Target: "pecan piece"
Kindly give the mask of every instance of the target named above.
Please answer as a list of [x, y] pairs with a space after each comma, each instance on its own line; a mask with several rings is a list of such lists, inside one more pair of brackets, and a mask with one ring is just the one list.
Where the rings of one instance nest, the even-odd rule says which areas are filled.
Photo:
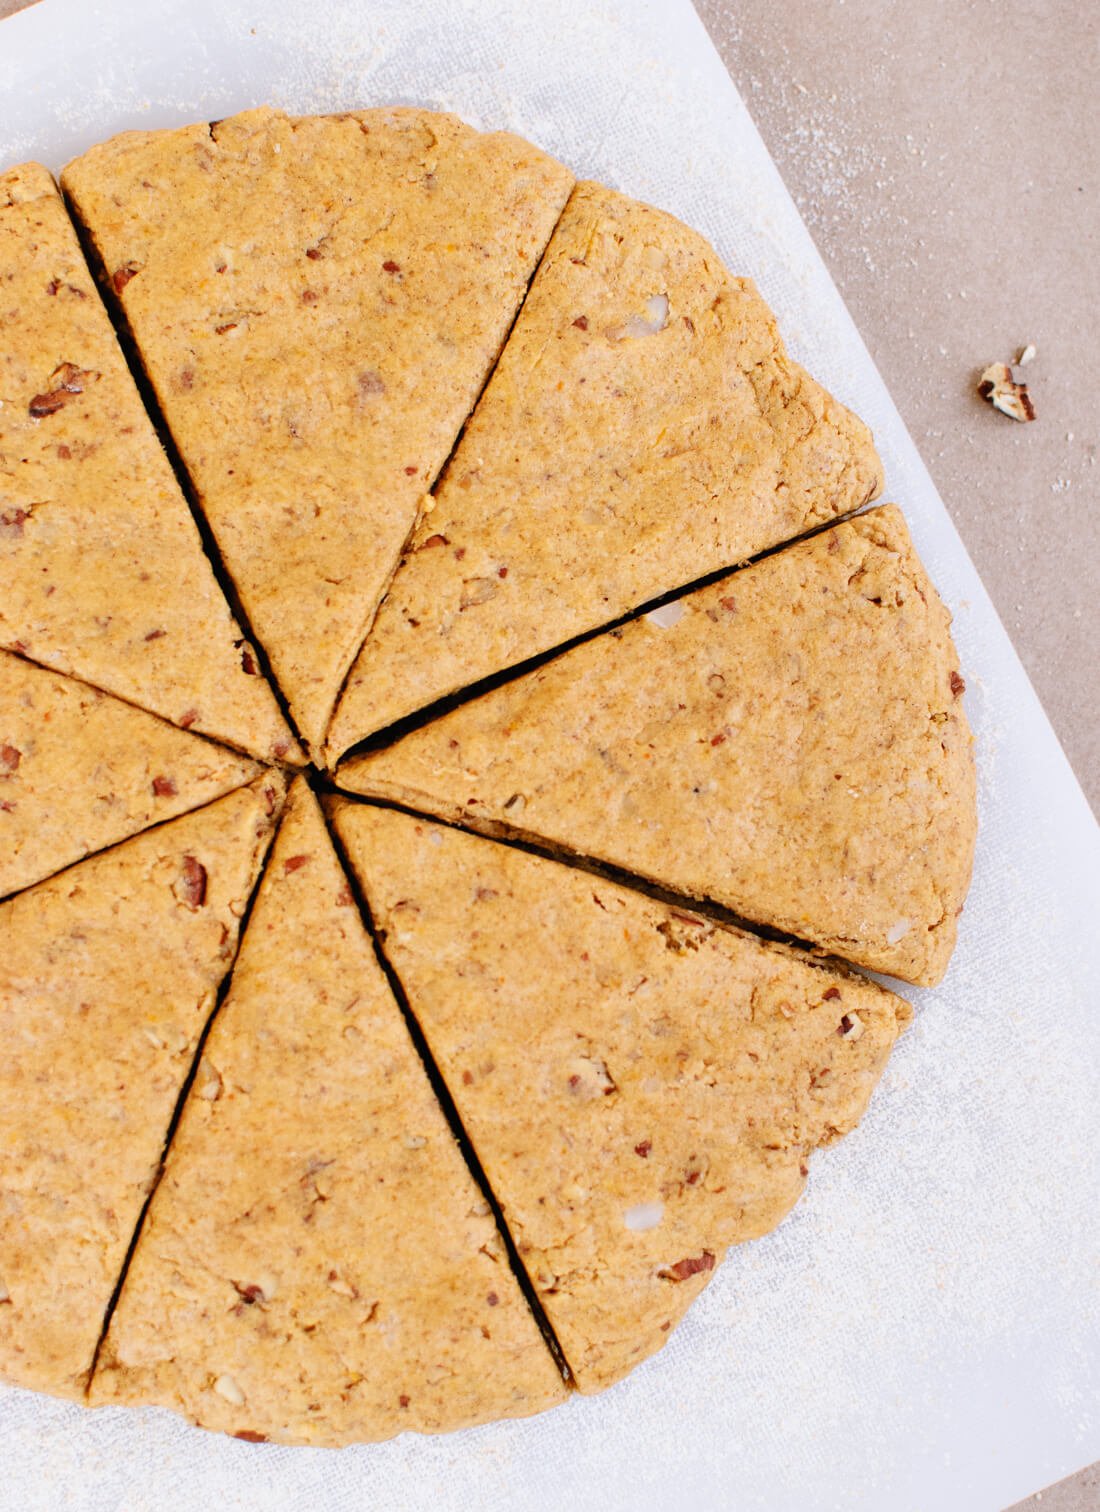
[[101, 376], [97, 371], [80, 369], [72, 362], [63, 362], [50, 376], [48, 390], [33, 397], [28, 405], [28, 412], [32, 418], [44, 418], [57, 412], [67, 404], [72, 396], [81, 394]]
[[1027, 385], [1014, 379], [1011, 367], [1003, 363], [994, 363], [985, 368], [981, 375], [978, 388], [979, 395], [1002, 413], [1018, 421], [1026, 422], [1035, 420], [1035, 410], [1029, 394]]
[[141, 269], [141, 265], [131, 260], [118, 267], [111, 276], [109, 282], [114, 293], [118, 294]]
[[712, 1252], [705, 1250], [699, 1255], [687, 1257], [666, 1268], [657, 1271], [659, 1278], [678, 1282], [684, 1281], [699, 1273], [708, 1272], [714, 1268], [715, 1258]]
[[223, 1083], [220, 1073], [214, 1065], [204, 1056], [200, 1063], [199, 1072], [201, 1081], [196, 1088], [196, 1095], [206, 1101], [211, 1102], [217, 1101], [223, 1090]]
[[0, 511], [0, 538], [7, 537], [22, 537], [25, 522], [30, 516], [30, 511], [19, 508], [12, 508], [7, 510]]
[[666, 294], [659, 293], [651, 296], [645, 301], [645, 314], [631, 314], [622, 326], [607, 331], [608, 337], [613, 340], [619, 340], [644, 337], [658, 333], [667, 327], [669, 312], [669, 302]]
[[21, 751], [12, 745], [6, 743], [0, 746], [0, 777], [6, 777], [12, 775], [19, 767], [22, 757]]
[[197, 909], [205, 903], [207, 887], [207, 870], [194, 856], [186, 855], [183, 859], [181, 874], [173, 889], [177, 899], [191, 909]]
[[482, 577], [463, 579], [460, 601], [460, 610], [485, 603], [497, 593], [497, 586], [493, 579]]
[[215, 1379], [212, 1384], [212, 1389], [232, 1405], [237, 1406], [244, 1406], [245, 1394], [235, 1378], [227, 1374], [222, 1374]]
[[609, 1096], [618, 1091], [618, 1087], [605, 1062], [596, 1056], [581, 1055], [573, 1058], [567, 1063], [570, 1073], [565, 1080], [570, 1091], [586, 1099]]
[[674, 627], [682, 617], [685, 611], [683, 602], [672, 602], [650, 611], [644, 616], [647, 621], [662, 629]]

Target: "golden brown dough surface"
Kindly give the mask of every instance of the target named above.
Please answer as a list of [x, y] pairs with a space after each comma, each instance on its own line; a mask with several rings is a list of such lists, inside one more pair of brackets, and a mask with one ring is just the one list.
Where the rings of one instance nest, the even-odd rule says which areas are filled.
[[0, 897], [35, 883], [66, 866], [161, 821], [196, 808], [253, 779], [260, 771], [256, 763], [173, 726], [91, 687], [0, 650]]
[[911, 1017], [908, 1005], [873, 982], [676, 910], [558, 863], [412, 817], [341, 800], [334, 814], [394, 967], [452, 1095], [581, 1391], [599, 1391], [662, 1346], [729, 1246], [765, 1234], [798, 1200], [812, 1150], [849, 1132], [862, 1115], [898, 1033]]

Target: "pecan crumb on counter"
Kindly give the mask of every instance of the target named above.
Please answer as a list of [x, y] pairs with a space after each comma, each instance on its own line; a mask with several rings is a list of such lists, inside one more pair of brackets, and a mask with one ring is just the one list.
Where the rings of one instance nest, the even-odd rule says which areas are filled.
[[[1004, 363], [994, 363], [984, 369], [979, 380], [978, 393], [1000, 412], [1020, 422], [1031, 422], [1037, 417], [1026, 383], [1015, 379], [1012, 368]], [[1034, 356], [1035, 348], [1029, 346], [1020, 353], [1018, 361], [1022, 366]]]

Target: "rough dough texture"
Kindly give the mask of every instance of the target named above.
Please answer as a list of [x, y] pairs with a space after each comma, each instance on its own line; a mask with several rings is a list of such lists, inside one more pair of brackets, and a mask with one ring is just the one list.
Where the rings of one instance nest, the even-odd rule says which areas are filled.
[[214, 577], [195, 524], [141, 401], [51, 176], [31, 163], [0, 174], [0, 538], [0, 645], [105, 689], [186, 728], [193, 728], [265, 758], [296, 759], [289, 732], [264, 677], [247, 674], [257, 666]]
[[81, 1395], [108, 1307], [144, 1201], [155, 1178], [173, 1111], [222, 978], [233, 962], [240, 920], [265, 851], [281, 794], [281, 780], [269, 773], [254, 784], [106, 852], [0, 905], [0, 1204], [0, 1377], [58, 1395]]
[[910, 1011], [906, 1003], [875, 984], [545, 859], [402, 814], [341, 801], [334, 814], [392, 963], [453, 1097], [580, 1390], [596, 1392], [621, 1377], [662, 1344], [730, 1246], [773, 1229], [801, 1194], [809, 1153], [855, 1127]]
[[[95, 1404], [159, 1404], [244, 1440], [330, 1447], [527, 1415], [612, 1384], [661, 1346], [730, 1247], [774, 1228], [800, 1196], [811, 1154], [856, 1123], [910, 1014], [905, 1002], [823, 952], [927, 984], [944, 972], [969, 877], [976, 819], [973, 762], [949, 620], [892, 505], [837, 523], [880, 492], [882, 473], [868, 430], [789, 358], [760, 295], [681, 222], [572, 173], [521, 139], [413, 108], [294, 119], [266, 107], [219, 122], [115, 137], [69, 164], [65, 204], [47, 170], [31, 163], [0, 177], [0, 1378]], [[812, 943], [765, 943], [747, 923]]]
[[265, 109], [181, 130], [126, 134], [93, 149], [66, 168], [62, 181], [102, 257], [221, 552], [304, 738], [319, 752], [340, 685], [362, 642], [421, 504], [485, 380], [571, 188], [572, 175], [546, 155], [510, 134], [480, 134], [451, 116], [416, 110], [371, 110], [339, 117], [293, 118]]
[[417, 530], [349, 680], [330, 735], [330, 755], [433, 700], [553, 647], [712, 571], [728, 567], [866, 503], [881, 490], [882, 470], [867, 428], [787, 357], [773, 318], [750, 281], [731, 277], [705, 239], [670, 216], [599, 185], [585, 182], [575, 189], [491, 381]]
[[83, 684], [0, 650], [0, 897], [20, 890], [101, 849], [129, 837], [151, 825], [199, 807], [257, 777], [259, 765]]
[[973, 760], [949, 618], [914, 552], [901, 513], [889, 505], [868, 512], [567, 653], [380, 751], [348, 762], [337, 775], [341, 786], [471, 822], [506, 825], [619, 866], [909, 981], [933, 985], [946, 968], [970, 874], [976, 823]]
[[404, 1429], [435, 1431], [541, 1410], [564, 1398], [565, 1387], [513, 1277], [493, 1217], [463, 1162], [375, 956], [313, 797], [301, 779], [293, 789], [227, 996], [214, 1027], [127, 1277], [92, 1386], [92, 1401], [160, 1402], [213, 1429], [288, 1443], [332, 1444], [385, 1438]]

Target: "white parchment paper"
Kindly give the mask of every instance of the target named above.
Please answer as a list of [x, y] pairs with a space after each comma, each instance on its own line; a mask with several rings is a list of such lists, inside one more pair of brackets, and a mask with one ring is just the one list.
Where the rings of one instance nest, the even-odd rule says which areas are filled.
[[775, 1235], [733, 1253], [664, 1352], [604, 1397], [573, 1402], [540, 1420], [333, 1452], [247, 1445], [194, 1431], [166, 1412], [88, 1411], [25, 1392], [0, 1388], [0, 1505], [6, 1512], [348, 1509], [648, 1508], [990, 1512], [1100, 1456], [1100, 1033], [1094, 984], [1100, 923], [1100, 833], [935, 490], [736, 92], [687, 0], [562, 1], [145, 0], [141, 5], [48, 0], [0, 26], [0, 167], [34, 155], [53, 167], [117, 129], [216, 118], [267, 100], [300, 111], [400, 102], [446, 107], [483, 126], [511, 126], [586, 173], [674, 211], [712, 237], [732, 269], [756, 277], [796, 355], [872, 425], [887, 468], [887, 496], [901, 502], [932, 576], [952, 608], [978, 743], [982, 824], [974, 884], [950, 976], [940, 990], [911, 993], [918, 1012], [859, 1131], [814, 1161], [806, 1199]]

